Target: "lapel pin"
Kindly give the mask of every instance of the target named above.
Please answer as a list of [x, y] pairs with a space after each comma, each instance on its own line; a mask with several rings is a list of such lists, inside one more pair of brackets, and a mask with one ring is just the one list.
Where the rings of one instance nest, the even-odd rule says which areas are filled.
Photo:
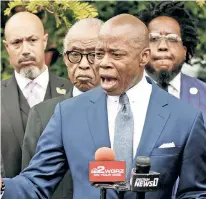
[[58, 94], [65, 95], [66, 93], [66, 89], [61, 89], [58, 87], [56, 87], [56, 90]]
[[192, 87], [190, 88], [190, 92], [192, 95], [196, 95], [198, 93], [198, 89], [194, 87]]

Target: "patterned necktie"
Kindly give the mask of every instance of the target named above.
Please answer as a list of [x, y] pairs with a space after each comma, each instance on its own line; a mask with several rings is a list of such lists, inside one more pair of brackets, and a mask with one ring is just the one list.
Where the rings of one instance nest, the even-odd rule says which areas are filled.
[[120, 96], [119, 100], [121, 107], [118, 113], [117, 114], [115, 122], [114, 142], [113, 148], [116, 156], [116, 160], [126, 161], [126, 170], [127, 176], [128, 176], [133, 160], [133, 142], [134, 122], [133, 115], [132, 113], [128, 97], [125, 93]]
[[32, 107], [37, 104], [41, 102], [42, 101], [40, 97], [39, 92], [40, 89], [38, 83], [31, 81], [27, 86], [27, 96], [26, 98], [28, 103], [30, 107]]

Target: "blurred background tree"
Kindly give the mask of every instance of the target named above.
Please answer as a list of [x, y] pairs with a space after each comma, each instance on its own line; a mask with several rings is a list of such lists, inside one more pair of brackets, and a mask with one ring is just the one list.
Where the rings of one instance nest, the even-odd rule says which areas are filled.
[[[58, 75], [67, 77], [66, 68], [63, 62], [62, 58], [56, 59], [60, 56], [58, 52], [62, 52], [62, 42], [63, 38], [68, 30], [68, 27], [72, 24], [77, 20], [77, 15], [82, 16], [81, 13], [87, 5], [92, 10], [87, 13], [83, 14], [83, 18], [91, 16], [97, 16], [97, 12], [98, 12], [98, 17], [104, 21], [118, 14], [125, 13], [136, 15], [140, 10], [145, 9], [149, 5], [149, 1], [87, 1], [85, 5], [81, 7], [80, 5], [83, 1], [79, 2], [80, 9], [76, 8], [76, 12], [75, 13], [71, 7], [63, 9], [63, 5], [58, 5], [58, 3], [63, 2], [78, 2], [76, 1], [63, 1], [57, 0], [53, 2], [49, 0], [49, 5], [56, 4], [51, 12], [51, 8], [45, 9], [43, 1], [38, 1], [38, 5], [36, 2], [36, 8], [37, 14], [42, 20], [47, 31], [48, 31], [50, 40], [47, 51], [49, 50], [46, 55], [49, 61], [48, 65], [51, 65], [51, 69]], [[191, 76], [196, 77], [206, 82], [206, 22], [206, 4], [204, 0], [198, 0], [196, 1], [185, 1], [184, 3], [187, 9], [188, 8], [196, 21], [200, 41], [197, 47], [195, 56], [190, 65], [186, 65], [183, 67], [183, 71]], [[3, 78], [8, 77], [11, 73], [11, 68], [9, 68], [8, 57], [6, 52], [2, 48], [2, 65], [6, 66], [3, 71]], [[3, 13], [8, 7], [8, 1], [1, 9]], [[66, 18], [70, 24], [65, 23]], [[6, 21], [7, 17], [3, 16]], [[64, 15], [64, 18], [60, 17]], [[95, 7], [98, 11], [96, 12]], [[3, 31], [3, 26], [1, 26]], [[54, 16], [58, 15], [59, 17]]]

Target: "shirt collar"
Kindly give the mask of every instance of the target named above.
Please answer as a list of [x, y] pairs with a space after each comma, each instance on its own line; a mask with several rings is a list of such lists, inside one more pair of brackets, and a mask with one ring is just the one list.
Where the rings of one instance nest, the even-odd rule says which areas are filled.
[[140, 94], [143, 96], [143, 95], [145, 92], [146, 87], [149, 86], [149, 83], [147, 82], [145, 74], [143, 74], [143, 76], [140, 82], [139, 82], [134, 86], [127, 91], [126, 92], [127, 95], [130, 101], [130, 103], [133, 102], [137, 101], [137, 95]]
[[83, 92], [79, 90], [79, 89], [74, 86], [73, 89], [73, 93], [72, 91], [73, 97], [74, 97], [79, 95], [83, 93]]
[[[178, 73], [178, 74], [174, 79], [169, 82], [169, 85], [173, 87], [177, 92], [180, 92], [181, 76], [181, 73]], [[151, 78], [152, 79], [147, 73], [145, 73], [146, 75], [147, 76]], [[154, 79], [153, 81], [156, 83], [157, 83]]]
[[44, 71], [36, 78], [33, 80], [27, 78], [20, 74], [15, 71], [14, 70], [16, 80], [18, 85], [22, 91], [23, 90], [24, 90], [27, 85], [32, 81], [36, 83], [42, 87], [42, 88], [47, 89], [48, 84], [49, 80], [49, 78], [48, 67], [46, 66]]
[[[129, 99], [130, 103], [133, 102], [137, 101], [138, 100], [137, 96], [140, 92], [140, 94], [144, 94], [145, 93], [145, 89], [150, 86], [146, 79], [146, 76], [144, 72], [142, 79], [141, 80], [141, 81], [134, 86], [128, 90], [127, 89], [126, 93]], [[115, 102], [119, 102], [119, 96], [114, 96], [108, 95], [107, 98], [109, 101]]]
[[172, 80], [171, 80], [169, 84], [178, 92], [180, 92], [181, 77], [181, 73], [177, 73], [179, 74]]

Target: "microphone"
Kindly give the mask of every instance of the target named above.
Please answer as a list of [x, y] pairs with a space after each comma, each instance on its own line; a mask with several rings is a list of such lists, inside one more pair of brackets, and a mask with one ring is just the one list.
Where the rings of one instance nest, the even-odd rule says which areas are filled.
[[115, 161], [115, 154], [112, 150], [111, 148], [103, 147], [101, 148], [99, 148], [95, 153], [95, 161], [91, 161], [89, 164], [89, 181], [95, 183], [102, 183], [113, 184], [116, 182], [124, 182], [126, 179], [126, 163], [123, 161]]
[[142, 156], [138, 156], [135, 163], [135, 168], [132, 169], [130, 181], [130, 187], [131, 191], [136, 192], [137, 196], [136, 198], [139, 199], [144, 199], [145, 197], [145, 192], [154, 191], [155, 191], [158, 189], [159, 185], [159, 178], [160, 174], [156, 172], [150, 171], [151, 164], [150, 163], [150, 158], [148, 157]]
[[95, 186], [96, 188], [100, 188], [100, 199], [106, 199], [106, 195], [107, 189], [112, 189], [116, 191], [119, 196], [120, 199], [124, 199], [124, 192], [128, 190], [129, 190], [129, 186], [127, 186], [125, 181], [126, 179], [126, 162], [124, 161], [115, 161], [115, 153], [110, 149], [112, 148], [103, 147], [98, 149], [95, 153], [95, 161], [91, 161], [89, 164], [89, 181], [92, 182], [92, 186]]

